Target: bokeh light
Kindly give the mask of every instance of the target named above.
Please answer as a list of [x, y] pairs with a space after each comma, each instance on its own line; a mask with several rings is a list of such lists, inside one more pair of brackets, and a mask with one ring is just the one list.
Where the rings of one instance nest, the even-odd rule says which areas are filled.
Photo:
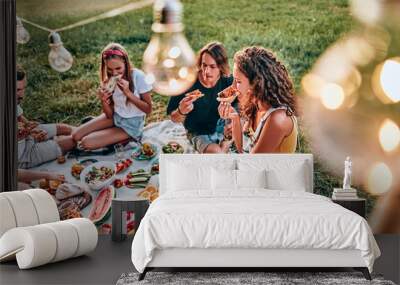
[[353, 185], [365, 185], [367, 191], [377, 195], [398, 190], [395, 186], [400, 184], [400, 160], [400, 5], [400, 1], [382, 0], [352, 0], [351, 7], [353, 14], [362, 23], [329, 47], [318, 59], [312, 68], [302, 79], [301, 86], [305, 96], [303, 102], [303, 116], [313, 152], [326, 166], [330, 171], [341, 177], [343, 176], [343, 161], [349, 155], [353, 160]]
[[389, 152], [393, 151], [399, 146], [400, 142], [400, 130], [397, 124], [392, 121], [393, 120], [387, 119], [382, 123], [382, 125], [379, 131], [379, 140], [382, 147], [384, 151]]
[[379, 162], [379, 163], [374, 164], [370, 169], [368, 177], [367, 185], [369, 192], [373, 193], [374, 194], [382, 194], [388, 191], [392, 185], [393, 180], [393, 176], [391, 171], [389, 167], [384, 163], [383, 162]]
[[379, 65], [377, 67], [374, 72], [373, 81], [372, 83], [375, 93], [382, 102], [386, 104], [398, 103], [400, 100], [400, 58], [391, 58], [393, 59], [388, 59]]
[[345, 97], [343, 89], [340, 85], [333, 83], [329, 83], [324, 86], [321, 91], [321, 100], [323, 105], [328, 109], [334, 110], [339, 108], [343, 103]]

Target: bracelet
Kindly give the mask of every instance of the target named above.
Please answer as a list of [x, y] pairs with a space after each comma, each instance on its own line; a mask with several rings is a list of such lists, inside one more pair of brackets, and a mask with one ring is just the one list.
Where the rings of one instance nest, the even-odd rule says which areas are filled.
[[179, 109], [179, 105], [177, 109], [179, 114], [183, 116], [187, 116], [188, 113], [185, 114], [181, 112], [180, 107]]

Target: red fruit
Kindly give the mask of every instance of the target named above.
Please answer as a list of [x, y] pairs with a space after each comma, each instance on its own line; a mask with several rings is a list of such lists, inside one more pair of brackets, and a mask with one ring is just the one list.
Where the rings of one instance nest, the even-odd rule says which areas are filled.
[[123, 186], [123, 181], [120, 179], [116, 179], [114, 182], [114, 187], [119, 188]]

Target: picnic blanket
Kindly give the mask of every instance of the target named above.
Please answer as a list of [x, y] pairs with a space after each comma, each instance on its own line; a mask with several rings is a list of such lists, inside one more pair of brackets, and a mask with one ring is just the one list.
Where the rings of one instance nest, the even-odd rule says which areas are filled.
[[[192, 146], [186, 136], [186, 132], [182, 124], [173, 122], [169, 119], [164, 121], [158, 122], [148, 124], [144, 129], [142, 143], [148, 142], [157, 147], [157, 152], [155, 156], [149, 160], [143, 160], [139, 161], [132, 158], [131, 155], [134, 150], [134, 144], [129, 144], [124, 147], [124, 158], [131, 158], [134, 163], [125, 171], [116, 175], [116, 179], [121, 179], [123, 180], [127, 173], [140, 169], [144, 169], [146, 171], [150, 171], [153, 164], [158, 162], [159, 155], [162, 151], [162, 146], [171, 141], [178, 142], [184, 149], [186, 153], [193, 153], [195, 152]], [[79, 156], [78, 158], [67, 158], [65, 163], [60, 164], [56, 161], [52, 161], [33, 168], [35, 170], [50, 171], [65, 175], [66, 181], [70, 183], [83, 183], [71, 174], [71, 168], [73, 164], [86, 159], [95, 159], [99, 161], [112, 161], [117, 162], [118, 160], [114, 153], [106, 155]], [[138, 196], [136, 195], [144, 189], [134, 189], [123, 186], [115, 189], [117, 198], [126, 198], [131, 199]], [[88, 190], [92, 197], [92, 202], [80, 211], [83, 217], [88, 217], [94, 201], [98, 195], [99, 191]], [[158, 175], [156, 174], [151, 177], [148, 183], [157, 187], [158, 189]], [[111, 217], [103, 223], [110, 229], [111, 227]]]

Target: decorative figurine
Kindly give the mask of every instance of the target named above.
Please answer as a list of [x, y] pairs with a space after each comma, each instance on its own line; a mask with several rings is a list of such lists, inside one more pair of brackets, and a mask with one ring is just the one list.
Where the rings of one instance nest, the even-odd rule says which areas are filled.
[[343, 189], [351, 189], [351, 184], [352, 166], [352, 162], [349, 156], [347, 156], [345, 161], [344, 164], [344, 176], [343, 185]]

